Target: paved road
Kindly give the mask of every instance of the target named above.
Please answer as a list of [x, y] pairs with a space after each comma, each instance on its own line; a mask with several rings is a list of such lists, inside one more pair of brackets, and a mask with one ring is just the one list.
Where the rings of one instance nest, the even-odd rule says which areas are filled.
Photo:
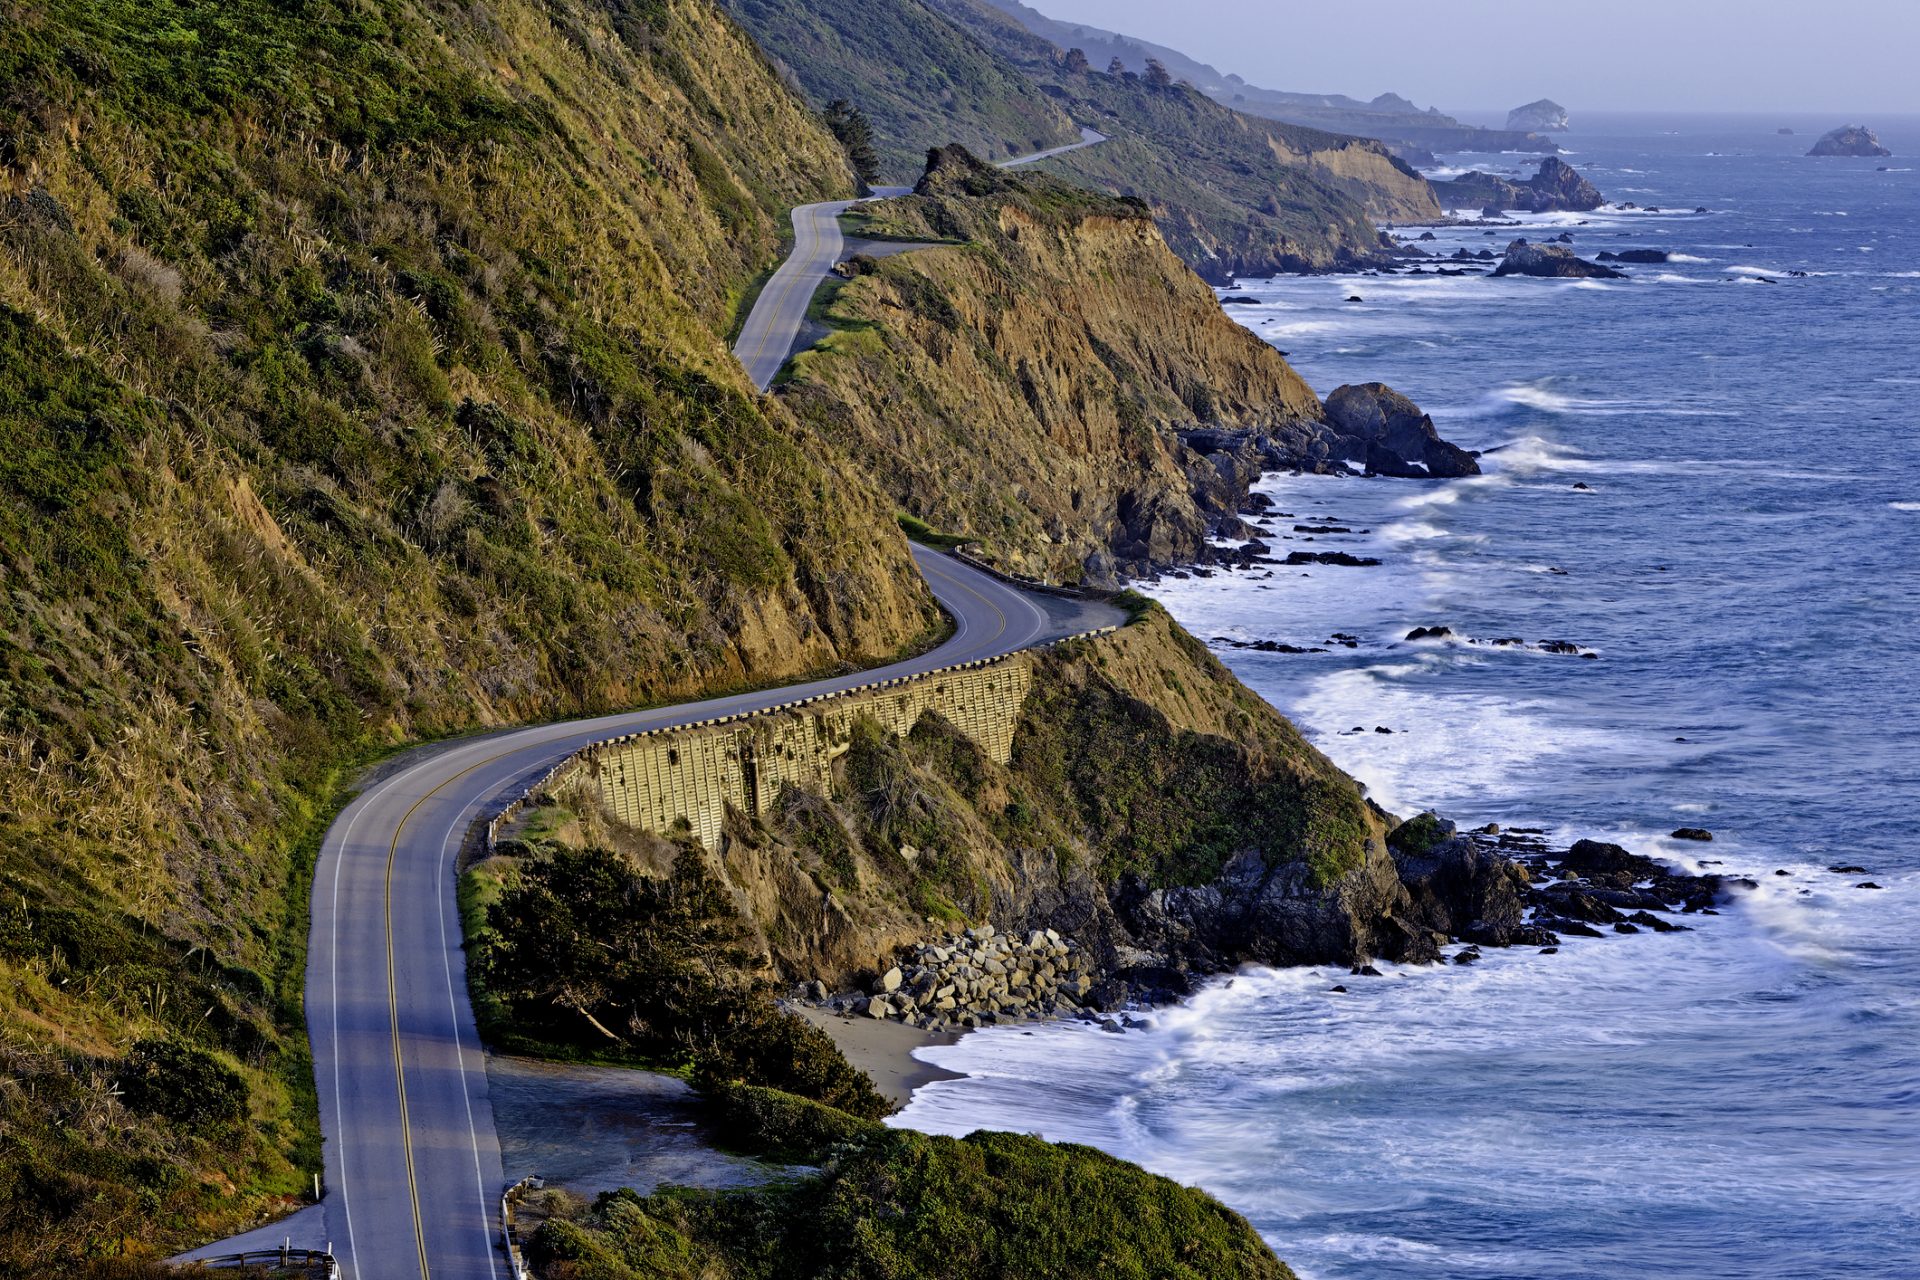
[[915, 547], [916, 561], [957, 628], [949, 641], [923, 656], [884, 668], [788, 688], [485, 736], [422, 749], [403, 758], [343, 811], [325, 837], [314, 887], [307, 1009], [326, 1148], [325, 1230], [350, 1280], [474, 1280], [507, 1275], [496, 1246], [503, 1174], [480, 1047], [468, 998], [454, 886], [454, 860], [470, 826], [499, 796], [594, 740], [634, 730], [682, 724], [1026, 648], [1043, 641], [1119, 621], [1111, 607], [1024, 593], [934, 551]]
[[[841, 259], [845, 248], [838, 218], [859, 201], [832, 201], [799, 206], [791, 211], [795, 248], [764, 287], [733, 349], [757, 388], [766, 391], [794, 348], [815, 291]], [[1083, 126], [1080, 141], [1001, 162], [1003, 169], [1022, 166], [1105, 141], [1105, 136]], [[908, 188], [878, 188], [875, 198], [908, 193]]]
[[[592, 742], [643, 728], [670, 727], [1010, 652], [1123, 620], [1113, 607], [1023, 592], [941, 554], [915, 546], [914, 559], [956, 628], [948, 641], [918, 658], [842, 677], [654, 710], [510, 731], [421, 748], [391, 763], [337, 818], [323, 839], [313, 891], [306, 1007], [324, 1137], [326, 1196], [320, 1209], [190, 1254], [206, 1257], [295, 1235], [295, 1245], [332, 1246], [346, 1280], [508, 1280], [508, 1265], [500, 1249], [499, 1201], [504, 1179], [484, 1063], [468, 995], [454, 877], [454, 861], [470, 827], [506, 794]], [[813, 289], [841, 251], [837, 215], [852, 202], [831, 202], [795, 209], [796, 248], [757, 302], [737, 347], [757, 386], [766, 387], [792, 347]]]

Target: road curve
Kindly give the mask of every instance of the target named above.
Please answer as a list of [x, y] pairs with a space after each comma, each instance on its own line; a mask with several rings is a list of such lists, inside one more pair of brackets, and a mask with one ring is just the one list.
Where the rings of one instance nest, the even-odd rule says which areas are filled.
[[[790, 212], [795, 241], [793, 250], [763, 288], [735, 344], [734, 352], [757, 388], [767, 390], [795, 347], [815, 291], [841, 259], [845, 248], [838, 217], [859, 201], [819, 202], [797, 207]], [[1107, 140], [1103, 134], [1082, 126], [1081, 141], [1000, 162], [1002, 169], [1024, 166]], [[908, 193], [906, 188], [878, 189], [874, 198]]]
[[[947, 642], [916, 658], [839, 677], [657, 709], [494, 733], [416, 749], [387, 764], [328, 828], [319, 854], [312, 893], [306, 1007], [323, 1135], [326, 1196], [316, 1210], [183, 1256], [206, 1257], [274, 1244], [287, 1232], [296, 1245], [331, 1246], [345, 1280], [512, 1280], [498, 1243], [504, 1174], [480, 1043], [469, 999], [455, 889], [455, 862], [469, 828], [508, 794], [586, 745], [628, 732], [681, 725], [1016, 651], [1124, 619], [1113, 606], [1025, 592], [939, 553], [915, 546], [914, 559], [955, 628]], [[796, 340], [813, 291], [843, 247], [836, 217], [853, 202], [828, 202], [795, 209], [796, 249], [764, 290], [735, 347], [757, 386], [766, 389]], [[1008, 162], [1015, 165], [1074, 149], [1072, 145]], [[1084, 129], [1082, 147], [1101, 138]]]
[[1018, 650], [1120, 619], [1112, 607], [1025, 593], [936, 552], [915, 547], [916, 561], [956, 627], [950, 640], [925, 654], [890, 666], [804, 684], [652, 710], [498, 733], [417, 750], [363, 792], [336, 818], [322, 845], [313, 893], [307, 1008], [325, 1142], [327, 1232], [345, 1277], [356, 1280], [475, 1280], [508, 1275], [499, 1249], [499, 1200], [504, 1178], [484, 1066], [468, 995], [455, 889], [455, 860], [468, 830], [502, 795], [586, 745], [625, 732], [683, 724]]

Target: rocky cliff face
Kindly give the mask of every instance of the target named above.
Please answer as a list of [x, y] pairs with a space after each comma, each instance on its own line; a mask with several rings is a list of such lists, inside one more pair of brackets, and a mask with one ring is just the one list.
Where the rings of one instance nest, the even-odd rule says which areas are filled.
[[1289, 135], [1278, 130], [1268, 135], [1268, 145], [1285, 163], [1309, 165], [1334, 177], [1361, 200], [1372, 218], [1383, 221], [1423, 221], [1439, 217], [1442, 212], [1432, 186], [1392, 153], [1384, 144], [1370, 138], [1341, 138], [1334, 136], [1318, 147], [1308, 131], [1298, 129]]
[[1072, 580], [1165, 564], [1199, 555], [1212, 520], [1233, 513], [1204, 505], [1188, 472], [1202, 461], [1179, 442], [1177, 429], [1201, 423], [1250, 426], [1318, 420], [1322, 412], [1316, 396], [1275, 351], [1222, 313], [1210, 289], [1170, 254], [1146, 209], [1039, 178], [1007, 175], [953, 150], [940, 155], [915, 197], [878, 207], [891, 233], [967, 242], [862, 264], [831, 304], [835, 335], [797, 358], [782, 397], [799, 417], [889, 481], [900, 507], [939, 529], [975, 538], [1012, 568]]
[[[722, 336], [748, 280], [777, 256], [790, 204], [851, 191], [840, 150], [737, 28], [705, 0], [352, 6], [51, 0], [0, 25], [0, 468], [0, 1052], [0, 1273], [23, 1276], [83, 1255], [187, 1240], [305, 1186], [317, 1159], [301, 1097], [306, 831], [346, 761], [408, 738], [782, 677], [891, 653], [937, 622], [885, 500], [847, 459], [747, 385]], [[110, 1088], [135, 1042], [172, 1038], [232, 1070], [247, 1125], [215, 1131]]]

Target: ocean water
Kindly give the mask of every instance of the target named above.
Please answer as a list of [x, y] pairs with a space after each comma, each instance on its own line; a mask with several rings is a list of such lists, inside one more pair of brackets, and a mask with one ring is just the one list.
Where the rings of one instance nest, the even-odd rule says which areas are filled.
[[[1149, 587], [1198, 636], [1326, 647], [1320, 655], [1217, 652], [1390, 808], [1609, 838], [1689, 867], [1711, 858], [1761, 884], [1688, 934], [1572, 940], [1556, 955], [1494, 953], [1474, 968], [1386, 968], [1380, 980], [1324, 969], [1242, 971], [1122, 1036], [1072, 1024], [987, 1030], [923, 1055], [968, 1077], [923, 1088], [898, 1122], [938, 1133], [1003, 1128], [1093, 1144], [1210, 1191], [1242, 1212], [1304, 1277], [1458, 1277], [1920, 1277], [1920, 261], [1920, 120], [1873, 121], [1897, 160], [1816, 162], [1801, 154], [1834, 119], [1591, 120], [1565, 144], [1610, 199], [1663, 209], [1529, 218], [1531, 238], [1572, 230], [1579, 253], [1647, 246], [1683, 255], [1618, 283], [1396, 277], [1247, 281], [1231, 314], [1283, 350], [1318, 390], [1378, 378], [1414, 397], [1457, 444], [1484, 451], [1484, 476], [1446, 483], [1270, 476], [1275, 531], [1338, 522], [1354, 533], [1274, 540], [1277, 549], [1367, 549], [1381, 567], [1254, 570]], [[1503, 637], [1574, 642], [1597, 659], [1467, 642]], [[1439, 232], [1439, 251], [1502, 246], [1514, 233]], [[1417, 625], [1449, 625], [1454, 641], [1405, 643]], [[1711, 846], [1666, 839], [1680, 825], [1712, 828]], [[1464, 158], [1516, 170], [1522, 157]]]

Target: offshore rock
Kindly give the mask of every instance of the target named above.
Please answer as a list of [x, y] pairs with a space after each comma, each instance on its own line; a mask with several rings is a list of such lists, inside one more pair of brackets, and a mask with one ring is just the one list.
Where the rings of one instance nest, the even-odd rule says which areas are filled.
[[1626, 274], [1608, 266], [1580, 259], [1571, 249], [1561, 245], [1534, 245], [1521, 238], [1510, 244], [1502, 261], [1492, 274], [1497, 277], [1518, 275], [1547, 278], [1577, 278], [1620, 279], [1627, 278]]
[[1525, 132], [1557, 132], [1566, 131], [1571, 127], [1567, 109], [1550, 99], [1544, 98], [1509, 111], [1506, 126], [1508, 131]]
[[1845, 126], [1834, 130], [1823, 136], [1807, 154], [1816, 157], [1889, 157], [1894, 154], [1882, 145], [1873, 131], [1863, 126]]
[[1410, 399], [1378, 382], [1340, 387], [1326, 398], [1327, 421], [1342, 435], [1363, 444], [1368, 473], [1409, 478], [1449, 478], [1480, 474], [1480, 466], [1472, 455], [1441, 438], [1432, 421]]
[[1534, 176], [1521, 184], [1484, 172], [1470, 172], [1450, 181], [1437, 181], [1432, 184], [1443, 205], [1453, 208], [1481, 207], [1492, 217], [1508, 209], [1530, 212], [1593, 211], [1605, 202], [1598, 188], [1557, 157], [1547, 157]]

